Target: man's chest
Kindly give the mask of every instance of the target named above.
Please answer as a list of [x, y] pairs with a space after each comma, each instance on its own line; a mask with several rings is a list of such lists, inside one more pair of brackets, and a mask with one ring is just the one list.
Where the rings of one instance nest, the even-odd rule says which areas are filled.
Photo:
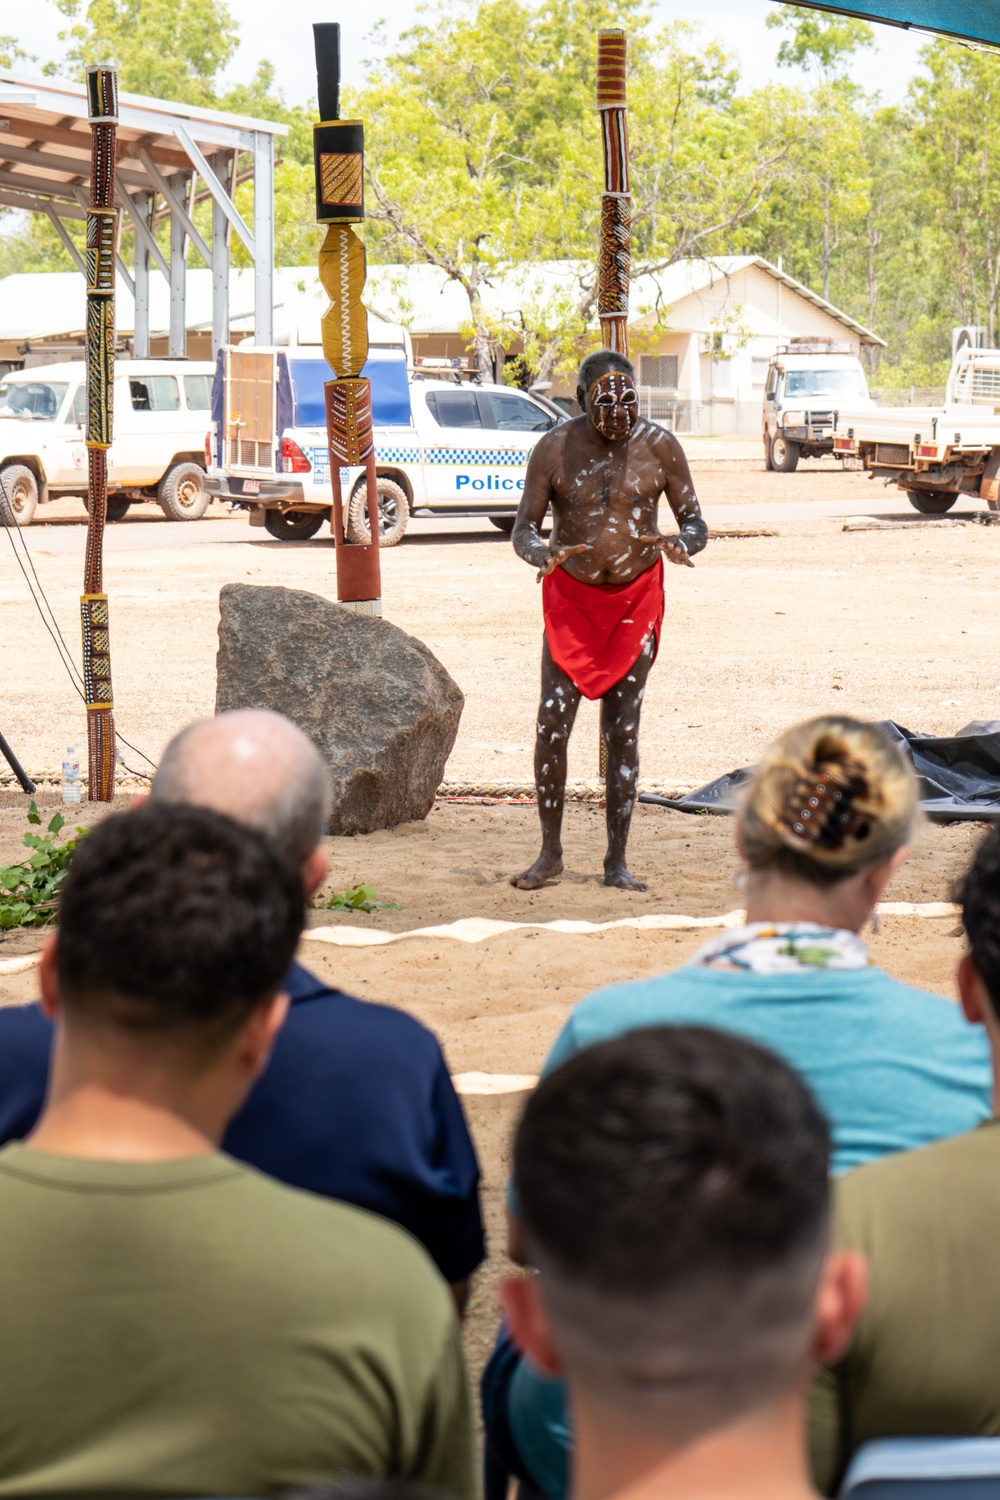
[[600, 518], [614, 516], [620, 521], [648, 519], [654, 511], [665, 484], [665, 476], [659, 463], [650, 461], [647, 454], [626, 452], [591, 457], [579, 463], [565, 462], [555, 472], [552, 483], [553, 499], [565, 516]]

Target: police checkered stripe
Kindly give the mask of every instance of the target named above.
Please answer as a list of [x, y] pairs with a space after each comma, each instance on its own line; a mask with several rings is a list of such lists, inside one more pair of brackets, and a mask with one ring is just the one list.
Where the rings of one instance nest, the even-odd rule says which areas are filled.
[[[425, 463], [436, 466], [460, 465], [484, 467], [504, 466], [509, 467], [526, 466], [530, 454], [516, 450], [475, 450], [429, 449], [422, 458]], [[387, 448], [377, 447], [375, 453], [377, 464], [417, 464], [421, 462], [421, 455], [418, 448]], [[326, 448], [314, 447], [306, 450], [315, 471], [328, 468], [328, 456]]]
[[430, 449], [425, 452], [424, 461], [432, 465], [460, 465], [485, 467], [502, 466], [512, 467], [525, 466], [531, 454], [517, 450], [441, 449]]
[[421, 457], [419, 449], [413, 448], [386, 448], [376, 447], [376, 461], [383, 463], [420, 463]]

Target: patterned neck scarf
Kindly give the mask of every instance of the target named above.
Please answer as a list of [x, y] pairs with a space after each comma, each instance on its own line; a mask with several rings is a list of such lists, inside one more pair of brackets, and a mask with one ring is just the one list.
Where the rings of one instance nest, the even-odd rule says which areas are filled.
[[867, 946], [856, 933], [807, 922], [775, 923], [757, 922], [726, 933], [710, 940], [698, 950], [690, 962], [695, 966], [737, 969], [759, 974], [776, 974], [823, 970], [855, 970], [870, 966], [872, 962]]

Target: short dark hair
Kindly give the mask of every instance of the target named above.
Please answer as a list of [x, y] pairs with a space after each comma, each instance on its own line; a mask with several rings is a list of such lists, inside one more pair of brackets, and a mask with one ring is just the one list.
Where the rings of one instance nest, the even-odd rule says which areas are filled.
[[189, 1032], [207, 1046], [219, 1045], [233, 1034], [257, 1006], [277, 992], [294, 955], [304, 922], [304, 894], [299, 870], [278, 856], [261, 835], [212, 810], [200, 807], [150, 804], [136, 810], [108, 816], [91, 831], [76, 851], [60, 897], [57, 969], [60, 998], [67, 1015], [152, 1035]]
[[995, 1015], [1000, 1020], [1000, 826], [993, 826], [981, 841], [966, 872], [956, 886], [955, 899], [961, 908], [961, 916], [973, 964], [986, 989]]
[[827, 1123], [805, 1083], [779, 1057], [749, 1041], [708, 1028], [680, 1026], [641, 1029], [584, 1050], [542, 1080], [526, 1105], [514, 1143], [514, 1175], [530, 1253], [540, 1272], [542, 1293], [567, 1370], [658, 1431], [691, 1437], [778, 1393], [798, 1376], [809, 1354], [812, 1302], [829, 1231], [829, 1140]]
[[627, 375], [635, 381], [635, 369], [627, 357], [616, 351], [608, 349], [598, 349], [585, 356], [579, 367], [578, 384], [585, 392], [589, 390], [592, 384], [603, 375], [610, 372], [617, 372]]

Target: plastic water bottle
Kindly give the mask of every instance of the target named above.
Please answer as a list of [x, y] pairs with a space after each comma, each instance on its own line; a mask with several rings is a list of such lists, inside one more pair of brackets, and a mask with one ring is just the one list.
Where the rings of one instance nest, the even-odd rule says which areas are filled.
[[67, 804], [79, 804], [81, 800], [80, 761], [74, 746], [68, 746], [65, 752], [62, 764], [62, 803]]

